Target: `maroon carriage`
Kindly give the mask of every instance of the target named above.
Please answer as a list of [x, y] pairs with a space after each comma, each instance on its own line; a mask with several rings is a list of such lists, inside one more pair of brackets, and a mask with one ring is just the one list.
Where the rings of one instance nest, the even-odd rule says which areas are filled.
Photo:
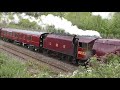
[[8, 40], [12, 40], [12, 30], [6, 29], [7, 28], [2, 28], [1, 31], [1, 37], [4, 39]]
[[2, 28], [1, 33], [1, 37], [5, 37], [3, 38], [7, 39], [18, 42], [18, 43], [25, 44], [29, 46], [33, 46], [38, 48], [43, 46], [43, 40], [46, 34], [49, 34], [44, 32], [30, 31], [26, 30], [14, 29], [6, 28]]
[[26, 45], [29, 45], [39, 47], [40, 45], [40, 38], [41, 34], [42, 34], [44, 33], [39, 33], [26, 31], [22, 30], [23, 31], [18, 30], [20, 31], [13, 31], [13, 40], [17, 40], [16, 41]]
[[1, 28], [0, 33], [0, 37], [3, 38], [4, 38], [4, 32]]
[[0, 27], [0, 35], [1, 33], [2, 27], [1, 29]]
[[106, 54], [119, 52], [120, 54], [120, 40], [116, 39], [99, 39], [97, 40], [96, 40], [94, 44], [93, 49], [96, 50], [96, 54], [98, 57], [103, 56]]

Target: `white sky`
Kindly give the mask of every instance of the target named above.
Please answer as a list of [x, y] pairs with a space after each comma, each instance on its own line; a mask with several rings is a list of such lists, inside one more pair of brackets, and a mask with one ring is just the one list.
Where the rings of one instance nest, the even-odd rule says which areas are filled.
[[92, 15], [99, 15], [104, 19], [110, 19], [114, 13], [115, 12], [92, 12]]

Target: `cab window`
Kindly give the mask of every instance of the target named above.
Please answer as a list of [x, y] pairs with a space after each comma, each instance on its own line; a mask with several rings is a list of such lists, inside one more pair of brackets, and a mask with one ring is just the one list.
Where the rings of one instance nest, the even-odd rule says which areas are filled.
[[79, 47], [82, 47], [82, 43], [80, 41], [79, 43]]
[[86, 48], [87, 48], [87, 43], [83, 43], [79, 42], [79, 47]]
[[28, 36], [28, 40], [32, 40], [32, 37], [30, 36]]
[[88, 45], [88, 49], [92, 49], [93, 45], [93, 43], [89, 43]]
[[82, 43], [82, 47], [84, 48], [87, 48], [87, 43]]

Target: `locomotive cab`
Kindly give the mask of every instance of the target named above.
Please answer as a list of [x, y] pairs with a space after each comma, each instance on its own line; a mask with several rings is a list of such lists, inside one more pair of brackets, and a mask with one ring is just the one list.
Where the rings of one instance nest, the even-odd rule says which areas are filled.
[[96, 39], [97, 38], [84, 37], [80, 37], [79, 39], [77, 53], [77, 59], [80, 61], [86, 61], [96, 53], [94, 52], [96, 51], [92, 50], [94, 42]]

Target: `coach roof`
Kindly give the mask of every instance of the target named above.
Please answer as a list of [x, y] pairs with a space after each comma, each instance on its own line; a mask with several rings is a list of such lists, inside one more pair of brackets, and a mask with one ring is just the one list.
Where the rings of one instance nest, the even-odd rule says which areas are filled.
[[102, 43], [105, 44], [103, 43], [107, 44], [116, 45], [120, 46], [120, 40], [118, 39], [99, 39], [94, 42], [98, 43]]
[[44, 32], [32, 31], [25, 30], [17, 29], [6, 28], [2, 28], [2, 30], [5, 30], [15, 32], [28, 34], [40, 35], [44, 33], [46, 32]]

